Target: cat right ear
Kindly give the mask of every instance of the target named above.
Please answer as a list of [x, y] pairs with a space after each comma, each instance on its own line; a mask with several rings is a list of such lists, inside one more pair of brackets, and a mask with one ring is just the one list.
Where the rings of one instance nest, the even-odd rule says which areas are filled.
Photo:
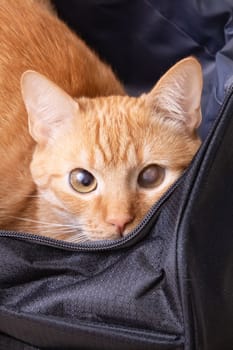
[[28, 115], [29, 127], [29, 131], [33, 139], [40, 144], [45, 144], [57, 134], [63, 128], [68, 124], [74, 116], [78, 108], [78, 104], [65, 92], [55, 84], [44, 76], [34, 71], [26, 71], [21, 78], [21, 90], [23, 98]]
[[[203, 80], [201, 67], [198, 61], [191, 56], [180, 61], [167, 71], [158, 82], [152, 90], [147, 96], [147, 100], [151, 108], [154, 115], [159, 114], [164, 116], [164, 121], [171, 122], [173, 126], [181, 130], [185, 130], [190, 133], [194, 133], [200, 124], [201, 120], [201, 110], [200, 106]], [[162, 114], [158, 112], [160, 111], [164, 112]]]

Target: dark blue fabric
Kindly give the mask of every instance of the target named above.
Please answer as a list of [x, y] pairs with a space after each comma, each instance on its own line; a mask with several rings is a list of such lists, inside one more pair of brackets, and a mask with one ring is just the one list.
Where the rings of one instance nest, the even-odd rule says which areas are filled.
[[202, 64], [204, 75], [204, 86], [202, 102], [203, 120], [200, 132], [204, 139], [216, 116], [221, 105], [229, 82], [233, 80], [233, 22], [232, 18], [233, 6], [233, 0], [223, 0], [219, 1], [209, 0], [136, 0], [132, 1], [122, 0], [94, 0], [78, 1], [54, 0], [59, 15], [84, 38], [86, 42], [98, 52], [100, 56], [110, 63], [124, 83], [128, 91], [133, 95], [146, 91], [151, 88], [163, 73], [172, 65], [180, 59], [190, 55], [197, 57]]

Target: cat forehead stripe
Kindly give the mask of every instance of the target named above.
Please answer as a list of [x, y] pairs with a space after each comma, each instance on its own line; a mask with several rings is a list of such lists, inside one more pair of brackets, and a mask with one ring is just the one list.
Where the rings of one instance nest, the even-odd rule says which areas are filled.
[[89, 113], [89, 117], [84, 115], [85, 123], [87, 123], [87, 119], [92, 121], [89, 132], [90, 142], [93, 140], [92, 146], [94, 154], [93, 155], [92, 160], [101, 158], [101, 161], [106, 163], [116, 164], [120, 161], [124, 160], [131, 161], [136, 161], [136, 147], [137, 143], [135, 139], [136, 137], [132, 123], [132, 119], [134, 118], [133, 111], [137, 109], [134, 99], [118, 97], [111, 97], [113, 98], [99, 99], [96, 104], [92, 101], [88, 109]]

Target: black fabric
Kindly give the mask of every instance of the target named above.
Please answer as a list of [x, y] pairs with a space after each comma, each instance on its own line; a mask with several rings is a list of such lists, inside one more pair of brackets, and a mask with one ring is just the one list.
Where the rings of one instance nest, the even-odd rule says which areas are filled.
[[[74, 346], [89, 349], [153, 349], [156, 343], [158, 349], [181, 349], [180, 345], [183, 341], [183, 333], [182, 316], [177, 283], [177, 276], [174, 269], [176, 262], [176, 238], [173, 234], [173, 228], [175, 224], [177, 205], [182, 195], [182, 186], [180, 186], [161, 212], [154, 228], [148, 232], [146, 238], [129, 248], [99, 252], [72, 252], [61, 249], [37, 245], [30, 242], [1, 237], [1, 247], [0, 266], [8, 266], [0, 275], [0, 298], [1, 302], [0, 311], [0, 330], [30, 344], [35, 344], [43, 348], [56, 341], [56, 346]], [[172, 224], [164, 230], [164, 226], [168, 221]], [[60, 334], [65, 331], [66, 337]], [[114, 334], [114, 342], [110, 341]]]
[[233, 242], [232, 230], [233, 226], [233, 184], [232, 180], [233, 176], [233, 100], [232, 95], [225, 108], [222, 112], [222, 117], [215, 133], [211, 136], [210, 144], [205, 156], [204, 165], [200, 169], [191, 193], [188, 199], [179, 229], [181, 237], [180, 242], [183, 248], [179, 257], [181, 266], [187, 268], [181, 282], [186, 290], [185, 296], [187, 304], [192, 305], [195, 321], [195, 348], [213, 350], [233, 348], [233, 334], [232, 330], [233, 312], [233, 256], [232, 252]]
[[198, 56], [203, 63], [205, 79], [204, 99], [205, 103], [204, 118], [209, 121], [208, 111], [212, 108], [216, 114], [221, 105], [219, 116], [189, 169], [174, 187], [151, 211], [152, 216], [146, 220], [138, 234], [120, 245], [118, 241], [111, 247], [102, 242], [93, 247], [71, 245], [69, 249], [58, 245], [55, 241], [43, 239], [39, 242], [28, 236], [11, 232], [0, 232], [0, 350], [64, 350], [69, 349], [92, 350], [231, 350], [233, 346], [233, 256], [232, 252], [233, 242], [233, 198], [232, 194], [233, 162], [233, 89], [226, 91], [222, 86], [230, 86], [231, 59], [226, 59], [227, 55], [231, 56], [231, 1], [214, 2], [188, 0], [182, 8], [181, 2], [139, 1], [132, 2], [115, 0], [75, 1], [64, 2], [55, 0], [59, 13], [66, 17], [68, 12], [70, 23], [113, 65], [131, 91], [138, 92], [149, 87], [174, 61], [190, 53]]

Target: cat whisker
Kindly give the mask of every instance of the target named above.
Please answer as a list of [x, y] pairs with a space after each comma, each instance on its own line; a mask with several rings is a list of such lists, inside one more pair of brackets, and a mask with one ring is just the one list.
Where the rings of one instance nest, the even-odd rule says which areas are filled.
[[[43, 221], [20, 217], [14, 216], [9, 216], [10, 218], [23, 221], [25, 222], [34, 223], [36, 227], [36, 229], [40, 231], [40, 235], [45, 236], [51, 237], [55, 239], [61, 240], [65, 240], [72, 243], [80, 243], [89, 241], [88, 236], [93, 234], [97, 235], [101, 235], [102, 231], [100, 230], [88, 229], [88, 224], [65, 224], [50, 222]], [[55, 228], [55, 232], [53, 232]]]
[[72, 236], [67, 239], [68, 242], [73, 243], [83, 243], [88, 241], [87, 237], [85, 235], [83, 236], [79, 236], [75, 235], [77, 236]]
[[76, 231], [71, 231], [63, 232], [63, 231], [59, 233], [60, 232], [52, 233], [52, 234], [48, 231], [46, 231], [42, 233], [45, 234], [46, 234], [51, 237], [55, 239], [61, 240], [61, 236], [62, 234], [63, 238], [67, 235], [69, 237], [66, 237], [66, 241], [70, 242], [79, 243], [88, 241], [88, 239], [86, 233], [80, 233]]
[[41, 225], [47, 225], [53, 227], [60, 227], [64, 228], [65, 227], [72, 228], [76, 227], [75, 228], [81, 227], [80, 225], [64, 224], [56, 223], [46, 222], [38, 220], [37, 220], [26, 218], [19, 217], [15, 216], [7, 216], [10, 218], [19, 220], [27, 222], [35, 223]]
[[37, 224], [42, 228], [45, 228], [46, 226], [51, 227], [55, 227], [58, 229], [63, 229], [61, 230], [67, 229], [71, 229], [76, 230], [81, 229], [83, 230], [85, 226], [85, 232], [91, 232], [100, 233], [103, 231], [99, 230], [98, 231], [93, 229], [91, 230], [86, 229], [87, 226], [88, 228], [88, 224], [64, 224], [58, 223], [48, 222], [37, 220], [26, 218], [19, 217], [15, 216], [7, 216], [10, 218], [27, 222], [29, 222]]
[[[25, 218], [14, 216], [8, 216], [8, 217], [26, 222], [28, 222], [35, 223], [38, 229], [40, 229], [43, 233], [50, 228], [52, 229], [56, 228], [56, 230], [57, 232], [66, 234], [70, 233], [77, 234], [77, 230], [79, 235], [83, 232], [88, 233], [93, 233], [93, 232], [97, 233], [101, 233], [101, 231], [89, 230], [83, 225], [71, 224], [64, 224], [47, 222]], [[84, 226], [85, 227], [85, 231], [84, 228]]]
[[[56, 233], [51, 233], [50, 231], [50, 234], [55, 235], [60, 235], [62, 234], [67, 235], [71, 234], [80, 237], [82, 236], [86, 238], [87, 235], [93, 233], [93, 231], [86, 230], [84, 231], [80, 231], [75, 228], [70, 230], [66, 229], [58, 228], [57, 230], [56, 228]], [[44, 232], [49, 232], [49, 228], [46, 228], [46, 231], [44, 227], [38, 228], [41, 230], [41, 234], [43, 235], [46, 233]]]
[[27, 195], [21, 196], [24, 198], [43, 198], [43, 195], [42, 194], [38, 194], [36, 195]]

